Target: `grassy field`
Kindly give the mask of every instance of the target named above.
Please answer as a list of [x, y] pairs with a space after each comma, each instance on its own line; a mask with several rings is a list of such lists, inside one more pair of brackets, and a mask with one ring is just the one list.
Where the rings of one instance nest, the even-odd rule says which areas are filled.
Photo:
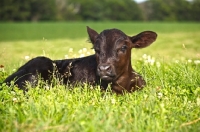
[[111, 93], [109, 89], [105, 93], [101, 93], [98, 87], [94, 88], [86, 84], [83, 88], [78, 87], [71, 89], [58, 85], [48, 90], [41, 88], [30, 89], [28, 93], [24, 95], [21, 91], [16, 88], [14, 92], [8, 87], [2, 84], [0, 94], [0, 131], [92, 131], [99, 131], [142, 132], [151, 131], [160, 132], [165, 131], [196, 132], [200, 131], [200, 44], [200, 23], [160, 23], [156, 22], [152, 23], [127, 22], [113, 23], [109, 22], [105, 23], [83, 22], [84, 23], [75, 22], [73, 23], [0, 23], [0, 82], [31, 58], [42, 55], [47, 56], [53, 59], [62, 59], [70, 57], [77, 57], [92, 54], [91, 44], [87, 42], [87, 37], [86, 26], [89, 26], [99, 32], [108, 28], [116, 28], [120, 29], [130, 36], [145, 30], [151, 30], [158, 33], [158, 37], [157, 41], [147, 48], [138, 50], [132, 49], [132, 64], [134, 69], [142, 74], [147, 82], [147, 86], [143, 90], [129, 94], [128, 93], [122, 96], [118, 96]]

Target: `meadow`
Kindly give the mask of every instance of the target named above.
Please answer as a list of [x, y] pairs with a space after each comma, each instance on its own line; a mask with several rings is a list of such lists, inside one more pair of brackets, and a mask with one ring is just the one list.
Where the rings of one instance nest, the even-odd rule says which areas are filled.
[[0, 83], [10, 74], [14, 72], [17, 68], [36, 56], [46, 56], [55, 59], [60, 59], [87, 56], [86, 55], [93, 54], [92, 46], [87, 40], [88, 38], [86, 30], [86, 25], [99, 32], [105, 29], [112, 28], [116, 28], [120, 29], [130, 36], [132, 36], [144, 30], [151, 30], [157, 32], [158, 36], [157, 40], [150, 46], [144, 49], [132, 49], [132, 66], [137, 71], [145, 78], [147, 85], [143, 90], [132, 93], [127, 93], [121, 96], [112, 93], [109, 87], [103, 94], [98, 87], [94, 87], [84, 84], [84, 87], [75, 87], [72, 89], [61, 85], [57, 85], [47, 90], [40, 87], [32, 88], [25, 94], [13, 85], [9, 87], [1, 83], [0, 94], [0, 131], [88, 131], [92, 132], [99, 131], [140, 132], [152, 131], [159, 132], [165, 131], [190, 132], [196, 132], [200, 131], [200, 39], [200, 23], [168, 23], [154, 22], [150, 23], [140, 22], [78, 22], [62, 22], [58, 23], [52, 22], [44, 22], [42, 23], [0, 23]]

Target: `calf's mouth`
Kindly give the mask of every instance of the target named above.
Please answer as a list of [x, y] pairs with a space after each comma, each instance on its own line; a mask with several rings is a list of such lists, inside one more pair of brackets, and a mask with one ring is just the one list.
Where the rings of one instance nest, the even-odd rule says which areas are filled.
[[113, 75], [100, 75], [100, 78], [103, 80], [110, 82], [114, 80], [115, 76]]

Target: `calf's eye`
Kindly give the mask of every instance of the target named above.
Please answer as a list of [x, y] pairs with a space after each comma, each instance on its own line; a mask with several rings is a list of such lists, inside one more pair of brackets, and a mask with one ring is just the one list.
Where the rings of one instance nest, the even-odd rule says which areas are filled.
[[120, 50], [123, 52], [125, 52], [127, 48], [127, 46], [125, 45], [123, 45]]

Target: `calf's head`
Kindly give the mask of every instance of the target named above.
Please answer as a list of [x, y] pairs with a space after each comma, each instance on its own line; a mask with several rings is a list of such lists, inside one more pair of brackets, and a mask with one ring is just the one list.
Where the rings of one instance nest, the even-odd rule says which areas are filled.
[[154, 32], [150, 31], [146, 31], [142, 32], [135, 36], [130, 37], [121, 31], [117, 29], [110, 29], [102, 31], [99, 35], [95, 30], [94, 30], [88, 27], [87, 28], [87, 29], [89, 36], [90, 41], [92, 42], [95, 53], [98, 66], [97, 68], [97, 72], [101, 79], [106, 81], [108, 82], [112, 82], [116, 80], [120, 77], [125, 73], [127, 72], [131, 72], [132, 69], [131, 64], [131, 49], [134, 48], [143, 48], [148, 46], [153, 42], [156, 40], [157, 34]]

